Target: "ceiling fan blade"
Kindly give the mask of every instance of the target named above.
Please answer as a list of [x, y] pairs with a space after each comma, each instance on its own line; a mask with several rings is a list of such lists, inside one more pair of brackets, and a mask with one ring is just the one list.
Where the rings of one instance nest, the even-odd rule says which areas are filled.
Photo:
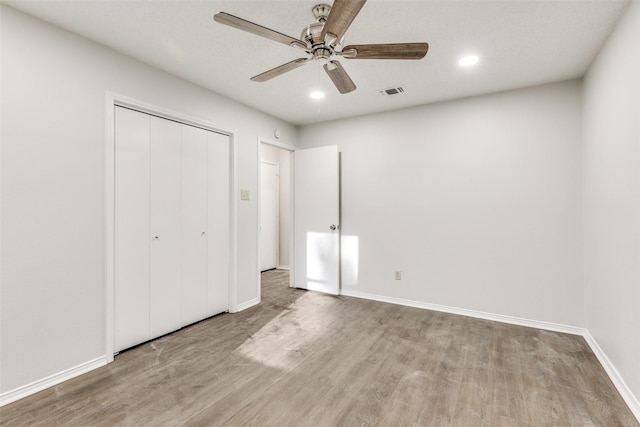
[[212, 17], [216, 22], [251, 33], [291, 46], [306, 49], [309, 47], [302, 41], [246, 20], [224, 12], [219, 12]]
[[255, 76], [250, 79], [250, 80], [258, 82], [264, 82], [281, 75], [287, 72], [295, 69], [303, 65], [311, 59], [309, 58], [300, 58], [287, 63], [274, 68], [270, 70]]
[[327, 63], [323, 67], [338, 90], [342, 94], [351, 92], [356, 89], [356, 86], [342, 66], [338, 61], [331, 61]]
[[332, 6], [328, 17], [321, 34], [321, 39], [330, 45], [335, 45], [335, 43], [340, 41], [366, 1], [367, 0], [335, 0]]
[[396, 44], [379, 44], [351, 45], [344, 47], [340, 55], [348, 59], [390, 59], [413, 60], [422, 59], [426, 54], [429, 47], [428, 43], [400, 43]]

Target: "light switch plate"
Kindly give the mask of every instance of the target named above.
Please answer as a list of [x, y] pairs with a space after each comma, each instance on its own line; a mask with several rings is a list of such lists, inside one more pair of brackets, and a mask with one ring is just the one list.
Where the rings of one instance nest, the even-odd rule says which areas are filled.
[[243, 190], [245, 189], [241, 190], [241, 200], [250, 200], [250, 191], [248, 190]]

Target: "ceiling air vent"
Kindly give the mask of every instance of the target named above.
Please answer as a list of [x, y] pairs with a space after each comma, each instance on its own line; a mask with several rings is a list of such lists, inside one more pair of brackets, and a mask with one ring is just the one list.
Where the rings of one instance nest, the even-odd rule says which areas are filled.
[[390, 96], [395, 95], [402, 94], [405, 92], [404, 88], [400, 86], [395, 86], [397, 87], [386, 88], [388, 89], [383, 89], [378, 92], [384, 96]]

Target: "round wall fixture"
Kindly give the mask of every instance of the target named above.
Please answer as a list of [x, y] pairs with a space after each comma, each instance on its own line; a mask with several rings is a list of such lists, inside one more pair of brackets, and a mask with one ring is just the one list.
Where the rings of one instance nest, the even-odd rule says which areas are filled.
[[277, 139], [281, 138], [280, 137], [280, 131], [276, 129], [275, 131], [274, 129], [274, 137]]

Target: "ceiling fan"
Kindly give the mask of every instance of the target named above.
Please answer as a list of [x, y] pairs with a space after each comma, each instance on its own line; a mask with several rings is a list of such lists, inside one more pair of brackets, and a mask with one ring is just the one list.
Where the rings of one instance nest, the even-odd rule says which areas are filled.
[[367, 0], [335, 0], [332, 6], [325, 4], [319, 4], [313, 7], [312, 11], [318, 22], [311, 24], [303, 29], [300, 40], [227, 13], [221, 12], [214, 15], [214, 21], [267, 38], [302, 50], [307, 53], [307, 57], [299, 58], [252, 77], [251, 81], [264, 82], [297, 68], [312, 60], [323, 62], [323, 67], [326, 72], [340, 93], [345, 94], [357, 89], [355, 85], [339, 61], [330, 59], [335, 55], [348, 59], [385, 59], [418, 60], [425, 56], [429, 47], [428, 43], [361, 44], [343, 46], [343, 36]]

